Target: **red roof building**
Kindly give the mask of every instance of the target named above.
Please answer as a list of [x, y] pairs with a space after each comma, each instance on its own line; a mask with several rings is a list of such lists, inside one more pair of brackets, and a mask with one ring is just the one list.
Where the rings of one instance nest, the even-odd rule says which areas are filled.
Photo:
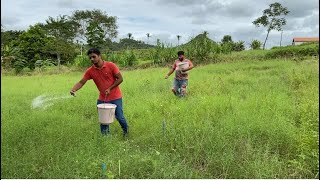
[[292, 44], [294, 45], [296, 42], [319, 42], [319, 38], [293, 38]]

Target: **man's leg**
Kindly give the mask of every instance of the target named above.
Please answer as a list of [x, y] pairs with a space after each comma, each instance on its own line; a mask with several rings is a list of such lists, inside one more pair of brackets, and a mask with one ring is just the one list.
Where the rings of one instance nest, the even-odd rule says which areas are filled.
[[118, 99], [111, 101], [107, 102], [110, 103], [117, 105], [115, 112], [115, 114], [116, 118], [121, 126], [121, 127], [123, 130], [124, 135], [127, 135], [128, 133], [128, 125], [123, 113], [122, 104], [122, 98]]
[[186, 95], [186, 93], [188, 82], [187, 78], [186, 80], [181, 80], [181, 91], [180, 95], [181, 97], [185, 97]]
[[179, 91], [179, 83], [177, 79], [174, 79], [173, 82], [172, 91], [176, 97], [177, 96], [178, 96], [180, 92]]

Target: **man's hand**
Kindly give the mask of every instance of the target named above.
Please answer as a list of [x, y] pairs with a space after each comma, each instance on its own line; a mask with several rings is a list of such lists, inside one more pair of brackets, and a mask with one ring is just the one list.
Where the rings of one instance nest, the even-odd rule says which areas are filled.
[[169, 76], [167, 75], [166, 74], [165, 79], [168, 79]]
[[105, 92], [106, 94], [107, 97], [109, 95], [111, 90], [110, 89], [109, 87], [108, 90], [107, 88]]
[[70, 92], [70, 93], [72, 96], [76, 96], [76, 92], [75, 94], [76, 91], [72, 89]]

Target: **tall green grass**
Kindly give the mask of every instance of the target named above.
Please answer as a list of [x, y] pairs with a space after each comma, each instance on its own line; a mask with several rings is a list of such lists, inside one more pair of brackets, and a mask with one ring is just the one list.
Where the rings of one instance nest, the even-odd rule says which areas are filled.
[[[25, 77], [1, 76], [1, 178], [210, 178], [319, 178], [319, 140], [319, 60], [310, 60], [299, 62], [279, 60], [265, 61], [241, 61], [229, 63], [221, 63], [195, 67], [190, 73], [188, 96], [183, 99], [176, 98], [170, 91], [173, 75], [167, 80], [163, 79], [169, 68], [155, 68], [122, 72], [125, 81], [120, 85], [123, 93], [124, 112], [130, 127], [129, 139], [124, 141], [118, 121], [111, 125], [111, 136], [103, 137], [100, 134], [97, 114], [95, 105], [98, 94], [94, 84], [91, 80], [77, 93], [77, 97], [63, 100], [57, 100], [54, 105], [46, 109], [31, 109], [31, 103], [34, 98], [42, 94], [53, 95], [67, 95], [70, 89], [81, 77], [83, 73], [73, 72], [68, 74]], [[102, 163], [106, 163], [106, 171], [102, 174]]]

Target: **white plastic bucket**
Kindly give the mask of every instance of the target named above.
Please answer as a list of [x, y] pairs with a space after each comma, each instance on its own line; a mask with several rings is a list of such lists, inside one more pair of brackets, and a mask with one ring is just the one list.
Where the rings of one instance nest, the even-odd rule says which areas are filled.
[[114, 121], [115, 115], [115, 110], [117, 106], [114, 104], [106, 103], [102, 103], [104, 104], [98, 104], [97, 106], [98, 110], [99, 120], [100, 123], [105, 125], [110, 124]]
[[[179, 70], [186, 69], [189, 67], [189, 63], [187, 62], [180, 62], [179, 64], [178, 62]], [[181, 74], [186, 74], [189, 72], [181, 72]]]

